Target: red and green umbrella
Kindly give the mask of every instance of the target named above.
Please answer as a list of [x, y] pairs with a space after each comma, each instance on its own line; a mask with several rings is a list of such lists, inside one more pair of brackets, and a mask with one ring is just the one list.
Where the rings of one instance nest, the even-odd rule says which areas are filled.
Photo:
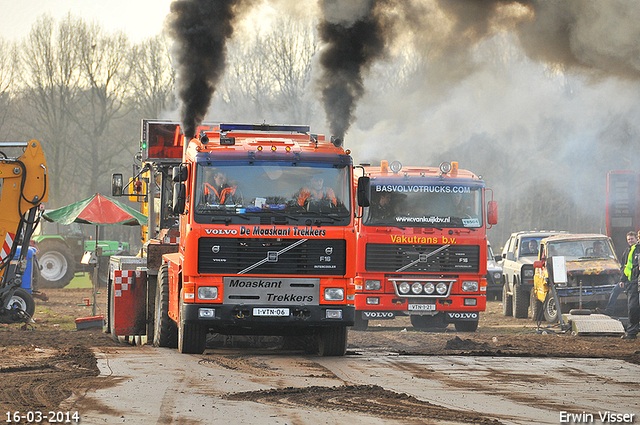
[[64, 224], [78, 223], [98, 225], [145, 225], [147, 222], [147, 217], [143, 214], [128, 206], [118, 201], [106, 197], [97, 193], [89, 198], [57, 209], [45, 212], [42, 216], [47, 220]]

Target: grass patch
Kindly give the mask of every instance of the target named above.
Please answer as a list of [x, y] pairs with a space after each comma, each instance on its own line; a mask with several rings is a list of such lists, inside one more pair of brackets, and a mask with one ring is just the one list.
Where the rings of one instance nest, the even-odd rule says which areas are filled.
[[83, 275], [74, 277], [71, 281], [64, 289], [75, 289], [92, 288], [93, 286], [89, 273], [84, 273]]

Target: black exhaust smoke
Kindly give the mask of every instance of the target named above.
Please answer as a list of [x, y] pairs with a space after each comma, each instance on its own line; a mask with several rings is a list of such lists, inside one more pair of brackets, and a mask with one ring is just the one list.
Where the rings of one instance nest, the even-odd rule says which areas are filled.
[[226, 66], [226, 43], [233, 33], [233, 22], [241, 7], [250, 2], [249, 0], [179, 0], [171, 3], [170, 10], [165, 23], [170, 37], [174, 40], [173, 55], [176, 62], [175, 67], [177, 72], [176, 81], [178, 96], [182, 103], [181, 112], [182, 131], [186, 137], [196, 137], [196, 129], [203, 121], [218, 83], [222, 77]]
[[[384, 55], [385, 41], [386, 37], [383, 24], [376, 15], [376, 6], [384, 1], [324, 0], [321, 6], [323, 16], [319, 28], [320, 37], [326, 44], [319, 59], [323, 69], [320, 81], [322, 89], [322, 99], [329, 126], [333, 135], [342, 140], [352, 122], [356, 104], [364, 93], [363, 72], [367, 70], [376, 59]], [[337, 16], [341, 8], [354, 10], [354, 3], [359, 15], [350, 21], [348, 15], [345, 20], [331, 21], [327, 18], [330, 10]]]

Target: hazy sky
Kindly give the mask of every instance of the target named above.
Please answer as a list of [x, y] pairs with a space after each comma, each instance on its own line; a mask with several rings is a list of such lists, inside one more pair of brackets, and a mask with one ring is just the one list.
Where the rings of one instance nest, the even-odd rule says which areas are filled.
[[171, 0], [27, 0], [0, 0], [0, 37], [10, 40], [23, 38], [27, 36], [34, 22], [44, 14], [49, 14], [57, 20], [69, 13], [83, 18], [89, 21], [98, 20], [107, 31], [124, 30], [134, 42], [143, 38], [155, 35], [161, 32], [164, 19], [168, 13]]

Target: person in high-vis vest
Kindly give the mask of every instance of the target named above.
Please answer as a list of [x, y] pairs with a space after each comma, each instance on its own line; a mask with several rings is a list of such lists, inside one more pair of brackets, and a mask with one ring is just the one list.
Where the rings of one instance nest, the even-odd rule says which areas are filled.
[[332, 188], [328, 187], [324, 187], [324, 180], [320, 175], [315, 175], [311, 178], [309, 187], [302, 188], [299, 193], [297, 202], [299, 206], [304, 207], [310, 202], [326, 200], [330, 205], [335, 206], [337, 205], [337, 199]]
[[638, 242], [638, 238], [634, 230], [627, 233], [626, 238], [629, 245], [620, 258], [621, 268], [621, 280], [613, 289], [610, 295], [607, 305], [603, 313], [609, 316], [614, 315], [618, 296], [624, 291], [625, 287], [629, 281], [631, 274], [632, 260], [632, 256], [635, 250], [635, 246]]
[[639, 267], [640, 243], [634, 245], [634, 251], [631, 255], [632, 260], [631, 269], [631, 274], [628, 282], [625, 288], [627, 293], [628, 303], [628, 323], [625, 334], [621, 338], [627, 340], [637, 339], [637, 335], [640, 330], [640, 297], [638, 289], [638, 279], [640, 275], [640, 271]]

